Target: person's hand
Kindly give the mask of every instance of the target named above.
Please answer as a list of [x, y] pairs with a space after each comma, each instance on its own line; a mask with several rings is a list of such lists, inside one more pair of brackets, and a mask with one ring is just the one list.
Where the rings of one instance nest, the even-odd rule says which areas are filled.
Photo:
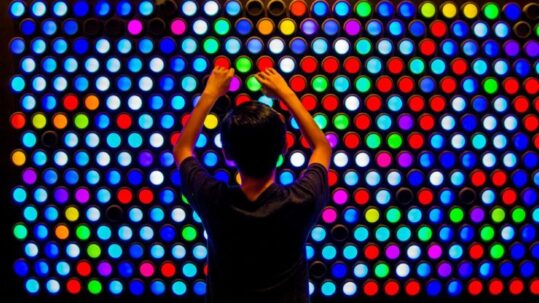
[[209, 77], [204, 90], [204, 93], [210, 94], [219, 97], [223, 96], [229, 90], [229, 86], [235, 71], [233, 68], [227, 69], [220, 66], [216, 66]]
[[262, 90], [266, 95], [271, 96], [277, 97], [283, 99], [288, 94], [293, 94], [293, 92], [286, 81], [275, 69], [271, 68], [267, 68], [263, 71], [255, 74], [255, 78], [262, 84]]

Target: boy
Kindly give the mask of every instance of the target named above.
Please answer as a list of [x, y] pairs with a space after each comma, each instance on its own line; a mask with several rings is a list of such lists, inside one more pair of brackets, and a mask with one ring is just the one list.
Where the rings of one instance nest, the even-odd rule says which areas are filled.
[[254, 76], [262, 84], [265, 92], [281, 99], [297, 121], [312, 150], [308, 167], [294, 184], [284, 187], [276, 184], [274, 180], [276, 163], [279, 155], [285, 151], [285, 126], [283, 117], [271, 108], [259, 102], [248, 102], [237, 107], [227, 114], [221, 125], [221, 137], [224, 157], [235, 162], [241, 178], [241, 186], [230, 186], [210, 176], [194, 155], [193, 148], [206, 116], [217, 99], [227, 92], [234, 70], [216, 67], [210, 76], [198, 104], [191, 114], [174, 149], [175, 158], [180, 171], [182, 192], [188, 199], [192, 207], [200, 216], [208, 236], [208, 269], [206, 302], [251, 302], [256, 303], [309, 302], [308, 287], [308, 272], [305, 251], [305, 242], [311, 229], [329, 198], [327, 174], [331, 156], [331, 148], [324, 135], [283, 78], [272, 67]]

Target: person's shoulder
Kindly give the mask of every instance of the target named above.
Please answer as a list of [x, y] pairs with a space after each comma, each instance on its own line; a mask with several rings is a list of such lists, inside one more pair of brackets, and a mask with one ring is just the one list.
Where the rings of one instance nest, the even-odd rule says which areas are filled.
[[329, 169], [325, 166], [323, 164], [316, 162], [312, 162], [314, 163], [310, 163], [307, 167], [306, 170], [319, 170], [324, 172], [327, 173]]
[[193, 155], [190, 156], [184, 159], [178, 164], [178, 168], [179, 168], [192, 165], [199, 165], [200, 163], [197, 157]]

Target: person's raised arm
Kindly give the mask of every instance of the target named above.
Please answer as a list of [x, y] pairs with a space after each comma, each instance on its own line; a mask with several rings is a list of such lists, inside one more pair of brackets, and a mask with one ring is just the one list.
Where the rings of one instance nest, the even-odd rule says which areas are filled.
[[201, 96], [197, 105], [192, 112], [187, 122], [180, 135], [180, 137], [174, 147], [174, 155], [177, 167], [184, 159], [194, 155], [193, 150], [197, 139], [201, 131], [202, 126], [207, 115], [219, 97], [223, 95], [228, 91], [230, 82], [234, 74], [234, 68], [226, 69], [219, 67], [215, 67], [212, 72], [208, 80], [205, 88]]
[[284, 79], [274, 68], [268, 68], [261, 72], [256, 74], [255, 77], [262, 85], [267, 94], [273, 95], [279, 98], [284, 102], [299, 125], [303, 135], [307, 140], [311, 148], [312, 153], [308, 164], [317, 163], [322, 165], [327, 169], [329, 168], [332, 151], [331, 147], [324, 134], [317, 125], [309, 112], [305, 109], [303, 105]]

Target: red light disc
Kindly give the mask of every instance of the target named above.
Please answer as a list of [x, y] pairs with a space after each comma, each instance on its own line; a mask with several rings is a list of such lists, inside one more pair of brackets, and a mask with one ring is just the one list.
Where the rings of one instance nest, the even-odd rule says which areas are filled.
[[217, 56], [214, 61], [214, 66], [220, 66], [227, 69], [230, 68], [231, 64], [229, 60], [226, 56]]
[[17, 113], [13, 113], [10, 118], [10, 122], [13, 128], [16, 129], [21, 129], [25, 126], [26, 122], [26, 119], [24, 114], [19, 112]]
[[391, 91], [393, 88], [393, 83], [392, 79], [388, 76], [380, 76], [376, 81], [376, 86], [378, 90], [379, 91], [383, 93], [387, 93]]
[[324, 96], [322, 100], [322, 104], [323, 108], [327, 111], [335, 111], [337, 108], [339, 104], [339, 99], [336, 95], [330, 94], [325, 96]]
[[433, 36], [439, 38], [444, 37], [447, 33], [447, 26], [445, 22], [441, 20], [434, 20], [430, 25], [430, 30]]
[[360, 138], [358, 134], [354, 132], [350, 132], [345, 135], [343, 140], [346, 147], [350, 149], [354, 149], [358, 147], [360, 143]]
[[331, 74], [337, 72], [339, 68], [340, 62], [337, 58], [332, 56], [327, 56], [322, 62], [322, 69], [326, 72]]
[[456, 58], [451, 62], [450, 66], [452, 70], [455, 75], [463, 75], [467, 72], [468, 68], [468, 64], [466, 60], [462, 58]]
[[317, 97], [311, 94], [306, 94], [301, 97], [301, 101], [304, 107], [309, 111], [311, 111], [315, 109], [317, 105]]
[[513, 77], [508, 77], [510, 78], [506, 78], [502, 83], [502, 85], [504, 89], [508, 94], [512, 95], [516, 94], [519, 90], [520, 88], [520, 84], [518, 80]]
[[318, 60], [312, 56], [305, 56], [300, 62], [300, 67], [304, 73], [313, 73], [317, 71], [318, 67]]
[[400, 77], [397, 83], [398, 87], [399, 90], [404, 93], [411, 93], [415, 88], [415, 83], [412, 77], [408, 76], [403, 76], [401, 77]]
[[268, 56], [261, 56], [256, 62], [257, 67], [260, 71], [264, 71], [265, 69], [274, 67], [274, 62], [272, 58]]
[[356, 115], [354, 119], [354, 124], [358, 130], [368, 130], [371, 124], [371, 119], [369, 115], [365, 113], [361, 113], [357, 115]]
[[358, 57], [350, 56], [345, 59], [343, 64], [345, 71], [351, 74], [355, 74], [358, 73], [361, 67], [361, 63]]
[[291, 77], [289, 81], [290, 87], [294, 92], [298, 93], [304, 91], [306, 87], [307, 83], [307, 81], [304, 76], [300, 75], [295, 75]]
[[359, 205], [363, 205], [367, 203], [369, 201], [370, 195], [369, 191], [365, 189], [361, 188], [359, 189], [357, 189], [354, 194], [354, 199], [355, 203]]
[[419, 49], [421, 53], [422, 54], [426, 56], [430, 56], [434, 54], [436, 50], [436, 43], [431, 39], [426, 38], [426, 39], [421, 40], [419, 44]]
[[382, 105], [382, 100], [380, 96], [371, 94], [370, 96], [369, 94], [365, 100], [365, 103], [368, 110], [373, 111], [379, 111]]
[[407, 103], [409, 108], [413, 111], [415, 112], [419, 112], [423, 110], [425, 106], [425, 101], [423, 97], [419, 95], [414, 95], [409, 98]]
[[292, 15], [296, 17], [301, 17], [305, 15], [307, 11], [307, 4], [302, 0], [296, 0], [291, 3], [289, 8]]
[[78, 98], [74, 95], [66, 95], [63, 100], [64, 108], [69, 111], [73, 111], [74, 110], [78, 107], [79, 103]]
[[391, 57], [387, 62], [387, 67], [390, 73], [395, 74], [400, 74], [403, 70], [405, 65], [402, 59], [398, 57]]

